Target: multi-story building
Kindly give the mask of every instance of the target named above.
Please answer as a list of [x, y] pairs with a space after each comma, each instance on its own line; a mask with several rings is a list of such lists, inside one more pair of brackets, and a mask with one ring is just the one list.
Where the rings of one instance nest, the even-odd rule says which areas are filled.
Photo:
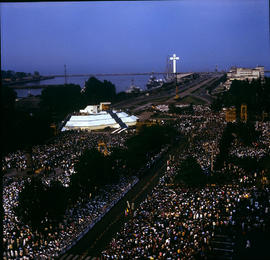
[[224, 85], [227, 89], [229, 89], [232, 81], [235, 80], [247, 80], [252, 81], [253, 79], [257, 79], [261, 78], [261, 80], [264, 80], [264, 66], [258, 66], [254, 68], [242, 68], [232, 67], [228, 73], [227, 74], [227, 80]]

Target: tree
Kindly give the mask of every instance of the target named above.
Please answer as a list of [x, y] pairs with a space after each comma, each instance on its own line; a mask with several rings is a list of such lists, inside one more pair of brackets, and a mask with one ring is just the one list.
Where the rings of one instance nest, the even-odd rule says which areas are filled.
[[190, 156], [183, 161], [177, 174], [175, 178], [175, 183], [178, 183], [176, 184], [183, 182], [188, 185], [191, 186], [200, 186], [206, 184], [206, 177], [203, 172], [200, 166], [195, 158]]
[[28, 75], [24, 72], [16, 72], [15, 75], [15, 77], [21, 79], [27, 76]]
[[19, 194], [19, 203], [15, 210], [16, 215], [18, 216], [20, 220], [26, 224], [28, 224], [35, 230], [45, 231], [43, 229], [47, 221], [57, 223], [61, 220], [67, 208], [68, 197], [67, 188], [62, 185], [59, 181], [52, 181], [49, 186], [43, 184], [41, 179], [38, 175], [34, 177], [32, 177], [30, 182], [26, 182], [25, 186]]
[[98, 188], [105, 184], [110, 183], [112, 179], [112, 165], [110, 160], [101, 153], [95, 149], [86, 150], [75, 165], [75, 171], [76, 173], [71, 176], [71, 190], [75, 193], [73, 197], [76, 197], [76, 189], [83, 194], [87, 194], [90, 192], [94, 192], [96, 188]]
[[45, 187], [40, 178], [38, 177], [33, 177], [30, 182], [26, 182], [24, 187], [23, 189], [19, 194], [18, 202], [19, 202], [17, 207], [15, 208], [15, 212], [21, 221], [22, 221], [29, 224], [35, 229], [41, 229], [41, 225], [40, 223], [44, 221], [46, 214], [46, 210], [43, 204], [43, 199], [45, 191]]
[[140, 132], [136, 135], [131, 137], [126, 141], [126, 145], [128, 149], [126, 155], [127, 164], [131, 170], [142, 168], [141, 167], [150, 159], [148, 158], [160, 151], [162, 145], [168, 144], [174, 139], [176, 134], [175, 130], [171, 127], [167, 126], [154, 125], [149, 127], [143, 126]]
[[85, 83], [85, 90], [83, 94], [85, 104], [95, 104], [99, 103], [103, 101], [112, 101], [114, 100], [116, 96], [116, 92], [115, 87], [111, 82], [107, 81], [102, 82], [94, 77], [90, 77]]
[[45, 209], [48, 219], [58, 222], [60, 220], [61, 220], [67, 208], [68, 202], [68, 191], [67, 193], [68, 188], [64, 187], [61, 182], [57, 181], [52, 181], [49, 186], [43, 194], [42, 200], [43, 202], [43, 206]]
[[81, 90], [80, 85], [68, 84], [66, 85], [54, 85], [49, 87], [42, 90], [41, 97], [41, 103], [40, 101], [41, 110], [50, 115], [50, 117], [55, 116], [54, 120], [59, 121], [63, 119], [67, 114], [72, 112], [82, 107]]
[[15, 105], [15, 101], [17, 96], [16, 92], [12, 89], [8, 87], [2, 86], [1, 91], [1, 111], [2, 115], [1, 134], [1, 147], [3, 152], [5, 152], [13, 150], [16, 146], [18, 140], [15, 140], [14, 136], [16, 132], [15, 125], [15, 120], [14, 120], [16, 116]]
[[126, 174], [126, 167], [127, 163], [126, 156], [127, 149], [115, 147], [111, 149], [111, 153], [108, 159], [111, 161], [112, 169], [112, 180], [115, 181], [119, 179], [119, 175], [124, 174]]
[[244, 81], [236, 80], [233, 81], [229, 90], [223, 93], [218, 96], [217, 100], [214, 100], [211, 107], [215, 110], [219, 110], [223, 107], [227, 107], [234, 106], [237, 108], [237, 111], [240, 111], [241, 104], [247, 104], [248, 110], [248, 114], [250, 119], [254, 119], [257, 115], [261, 115], [262, 112], [270, 112], [270, 79], [265, 76], [265, 81], [261, 83], [261, 79], [249, 81], [247, 80]]
[[40, 77], [40, 75], [38, 71], [34, 71], [34, 77]]

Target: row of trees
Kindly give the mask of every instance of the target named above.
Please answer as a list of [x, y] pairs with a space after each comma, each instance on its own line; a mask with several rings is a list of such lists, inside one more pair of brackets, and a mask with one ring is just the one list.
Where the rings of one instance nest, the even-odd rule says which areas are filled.
[[226, 174], [221, 175], [216, 173], [216, 171], [224, 167], [224, 163], [232, 163], [244, 169], [248, 172], [253, 173], [257, 170], [266, 170], [270, 175], [270, 159], [269, 155], [262, 158], [263, 159], [258, 160], [254, 158], [246, 157], [241, 159], [234, 156], [230, 156], [229, 153], [232, 143], [236, 139], [240, 143], [246, 146], [248, 146], [257, 141], [260, 135], [260, 132], [256, 131], [254, 126], [251, 122], [245, 123], [239, 122], [234, 124], [232, 123], [228, 123], [224, 130], [224, 131], [219, 143], [219, 148], [220, 152], [217, 156], [216, 161], [214, 167], [214, 172], [211, 176], [203, 172], [203, 171], [198, 163], [195, 158], [189, 157], [182, 163], [178, 173], [176, 176], [175, 181], [176, 184], [183, 183], [190, 186], [199, 186], [204, 185], [208, 183], [216, 183], [231, 182], [234, 177], [229, 170]]
[[6, 70], [1, 70], [1, 76], [2, 80], [8, 79], [12, 81], [19, 80], [20, 80], [26, 77], [39, 77], [40, 75], [38, 71], [34, 71], [34, 74], [22, 72], [17, 72], [10, 70], [4, 71]]
[[222, 109], [222, 107], [226, 107], [235, 106], [237, 109], [237, 111], [240, 111], [241, 104], [247, 104], [249, 118], [252, 119], [256, 118], [256, 116], [261, 116], [263, 111], [264, 112], [270, 113], [270, 78], [266, 77], [263, 83], [261, 80], [245, 81], [234, 80], [229, 90], [220, 94], [217, 98], [212, 104], [212, 109], [217, 111]]
[[245, 123], [239, 122], [235, 124], [229, 122], [224, 130], [224, 131], [219, 143], [219, 148], [220, 152], [217, 156], [215, 164], [215, 169], [220, 169], [224, 166], [224, 162], [228, 162], [229, 158], [229, 150], [234, 139], [236, 138], [238, 142], [242, 143], [243, 145], [248, 146], [257, 141], [260, 135], [260, 133], [259, 132], [255, 130], [254, 124], [250, 123]]
[[[186, 185], [192, 187], [199, 187], [203, 186], [207, 184], [218, 184], [231, 183], [235, 179], [239, 177], [234, 174], [229, 168], [223, 173], [215, 172], [210, 175], [204, 172], [197, 161], [194, 157], [189, 157], [183, 161], [173, 182], [177, 185], [181, 184], [182, 185]], [[244, 157], [245, 158], [231, 157], [229, 162], [234, 164], [245, 170], [246, 173], [253, 176], [254, 172], [263, 172], [263, 176], [266, 176], [270, 180], [270, 158], [269, 154], [257, 160], [256, 158]]]
[[97, 104], [102, 101], [114, 101], [116, 96], [115, 86], [111, 82], [107, 81], [102, 82], [92, 77], [85, 83], [85, 91], [81, 92], [80, 86], [74, 84], [51, 86], [47, 88], [43, 89], [40, 99], [39, 108], [34, 110], [25, 109], [18, 108], [15, 101], [17, 97], [16, 91], [8, 87], [2, 87], [1, 92], [1, 101], [3, 117], [2, 132], [2, 146], [4, 152], [9, 152], [18, 149], [22, 149], [26, 147], [41, 143], [52, 136], [53, 132], [49, 126], [53, 123], [59, 124], [68, 114], [85, 107], [86, 105], [93, 104]]
[[179, 169], [175, 177], [174, 182], [176, 184], [182, 184], [193, 187], [205, 185], [207, 182], [207, 177], [203, 172], [202, 168], [194, 157], [189, 156], [189, 157], [184, 160], [181, 164]]

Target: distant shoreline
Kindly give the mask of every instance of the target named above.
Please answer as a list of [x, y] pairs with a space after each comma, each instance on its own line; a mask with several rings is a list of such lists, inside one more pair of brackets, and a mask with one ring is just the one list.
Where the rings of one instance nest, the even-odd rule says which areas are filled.
[[[2, 82], [3, 87], [4, 86], [9, 86], [13, 88], [15, 87], [13, 86], [19, 84], [19, 85], [27, 83], [36, 82], [38, 82], [44, 80], [52, 79], [55, 77], [51, 76], [41, 76], [40, 78], [36, 79], [23, 80], [6, 83], [4, 83]], [[14, 86], [17, 88], [26, 87], [24, 86]]]

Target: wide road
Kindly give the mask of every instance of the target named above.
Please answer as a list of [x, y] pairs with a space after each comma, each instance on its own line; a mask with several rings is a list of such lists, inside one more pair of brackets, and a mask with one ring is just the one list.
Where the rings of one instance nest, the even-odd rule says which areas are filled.
[[[160, 88], [152, 91], [149, 96], [145, 96], [145, 94], [140, 95], [140, 96], [122, 101], [113, 106], [116, 108], [129, 108], [133, 114], [134, 113], [144, 110], [152, 104], [157, 103], [161, 103], [166, 104], [175, 102], [175, 87], [176, 86], [172, 85], [168, 88], [164, 89]], [[202, 75], [201, 77], [191, 81], [187, 83], [182, 84], [178, 87], [179, 91], [180, 97], [182, 97], [181, 93], [183, 93], [188, 90], [190, 89], [194, 90], [200, 88], [206, 84], [207, 84], [210, 79], [210, 81], [214, 79], [215, 78], [211, 75]], [[153, 91], [158, 92], [156, 93], [152, 93]]]
[[[185, 97], [190, 95], [199, 89], [208, 84], [211, 83], [219, 78], [220, 77], [212, 77], [210, 78], [209, 78], [197, 84], [192, 86], [192, 87], [185, 89], [178, 94], [181, 99]], [[167, 101], [166, 103], [171, 103], [175, 102], [175, 100], [173, 96], [172, 98]]]
[[168, 151], [160, 160], [153, 165], [141, 179], [99, 222], [95, 225], [93, 229], [88, 232], [74, 247], [70, 249], [68, 253], [59, 258], [62, 259], [66, 259], [70, 256], [79, 256], [78, 259], [84, 259], [88, 256], [92, 258], [93, 257], [98, 257], [107, 245], [108, 245], [112, 238], [128, 219], [129, 218], [125, 216], [124, 212], [127, 207], [127, 200], [131, 204], [133, 201], [136, 209], [141, 202], [145, 199], [147, 195], [153, 188], [158, 182], [159, 178], [164, 172], [166, 165], [166, 161], [168, 157]]

